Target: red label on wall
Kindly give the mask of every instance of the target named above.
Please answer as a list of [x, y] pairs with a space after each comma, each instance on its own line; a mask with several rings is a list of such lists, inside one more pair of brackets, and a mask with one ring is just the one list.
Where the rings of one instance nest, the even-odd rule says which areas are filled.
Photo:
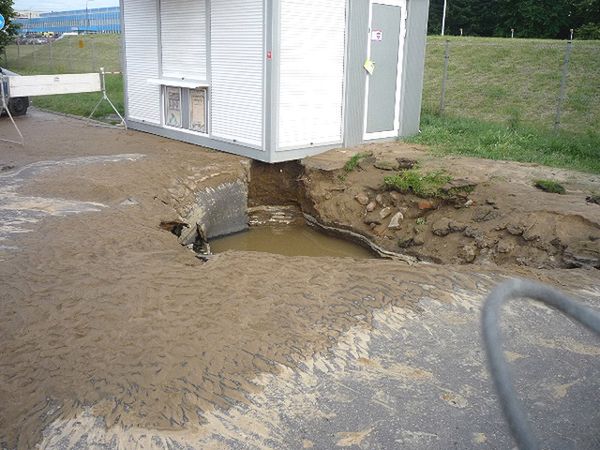
[[267, 58], [268, 60], [272, 60], [272, 51], [267, 51]]

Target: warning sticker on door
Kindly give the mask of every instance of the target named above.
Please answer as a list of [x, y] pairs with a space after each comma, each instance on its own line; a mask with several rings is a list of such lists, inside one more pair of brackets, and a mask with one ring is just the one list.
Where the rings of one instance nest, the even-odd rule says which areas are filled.
[[373, 30], [371, 33], [371, 40], [374, 41], [382, 41], [383, 39], [383, 31], [381, 30]]
[[368, 59], [367, 59], [364, 64], [363, 66], [367, 72], [371, 75], [372, 75], [375, 69], [375, 64], [372, 60]]

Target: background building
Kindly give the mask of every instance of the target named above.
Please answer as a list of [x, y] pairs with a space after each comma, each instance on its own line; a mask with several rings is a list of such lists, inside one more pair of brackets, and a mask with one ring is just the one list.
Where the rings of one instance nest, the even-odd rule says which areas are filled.
[[20, 34], [35, 33], [49, 33], [47, 32], [59, 33], [76, 32], [81, 33], [85, 32], [102, 33], [120, 33], [121, 29], [120, 24], [120, 7], [107, 7], [105, 8], [98, 8], [57, 12], [41, 13], [37, 15], [20, 14], [15, 21], [21, 25]]

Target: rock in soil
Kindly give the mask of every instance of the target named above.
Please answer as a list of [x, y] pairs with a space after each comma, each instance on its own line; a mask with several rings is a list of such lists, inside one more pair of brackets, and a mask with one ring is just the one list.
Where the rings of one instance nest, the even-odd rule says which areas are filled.
[[360, 193], [355, 196], [356, 201], [360, 204], [364, 206], [366, 206], [369, 202], [369, 198], [366, 194], [362, 193]]
[[393, 211], [391, 207], [384, 207], [379, 213], [379, 215], [382, 220], [388, 217], [392, 214], [392, 210]]
[[467, 263], [471, 263], [476, 259], [477, 253], [477, 247], [471, 244], [469, 244], [464, 246], [459, 250], [458, 255], [458, 256], [463, 262]]
[[396, 161], [392, 160], [388, 160], [382, 159], [384, 160], [378, 160], [374, 163], [374, 167], [380, 170], [387, 171], [395, 171], [399, 169], [399, 165]]
[[503, 239], [499, 241], [497, 245], [497, 249], [498, 253], [501, 253], [506, 254], [511, 252], [514, 248], [514, 247], [513, 243], [505, 239]]
[[374, 211], [377, 205], [378, 204], [374, 201], [371, 201], [366, 207], [366, 211], [369, 212], [370, 212]]
[[487, 205], [486, 206], [482, 206], [476, 209], [473, 215], [473, 220], [476, 222], [485, 222], [493, 220], [497, 218], [501, 215], [500, 211], [491, 206]]
[[467, 225], [460, 222], [455, 221], [445, 217], [435, 222], [432, 226], [432, 231], [434, 235], [441, 236], [446, 236], [453, 232], [460, 232], [464, 231], [467, 227]]
[[402, 212], [397, 212], [392, 218], [388, 226], [389, 229], [399, 229], [401, 226], [400, 222], [404, 220], [404, 216], [403, 216]]
[[363, 222], [368, 225], [373, 225], [371, 224], [379, 225], [382, 223], [382, 219], [380, 216], [379, 212], [374, 211], [367, 214], [364, 219]]
[[434, 209], [436, 207], [435, 206], [431, 201], [427, 200], [420, 200], [417, 205], [419, 210], [423, 211], [428, 210]]
[[397, 157], [399, 158], [396, 158], [398, 169], [399, 170], [408, 170], [413, 168], [417, 163], [417, 161], [415, 160], [402, 157]]

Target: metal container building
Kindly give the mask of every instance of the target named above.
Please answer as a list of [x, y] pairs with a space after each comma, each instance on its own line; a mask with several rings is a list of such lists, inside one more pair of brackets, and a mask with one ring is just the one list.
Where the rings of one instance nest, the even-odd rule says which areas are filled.
[[127, 125], [131, 128], [268, 162], [276, 162], [297, 159], [333, 148], [417, 134], [419, 127], [429, 0], [121, 0]]

